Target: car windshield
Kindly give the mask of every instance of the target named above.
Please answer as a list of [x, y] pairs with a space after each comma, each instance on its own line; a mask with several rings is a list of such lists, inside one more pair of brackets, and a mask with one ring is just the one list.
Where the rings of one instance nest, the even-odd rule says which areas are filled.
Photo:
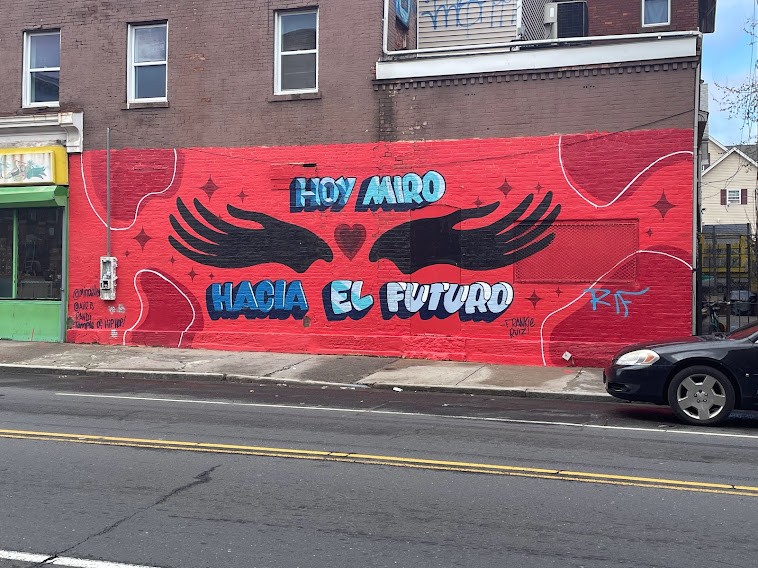
[[758, 322], [752, 322], [735, 330], [726, 335], [730, 339], [744, 339], [754, 334], [758, 333]]

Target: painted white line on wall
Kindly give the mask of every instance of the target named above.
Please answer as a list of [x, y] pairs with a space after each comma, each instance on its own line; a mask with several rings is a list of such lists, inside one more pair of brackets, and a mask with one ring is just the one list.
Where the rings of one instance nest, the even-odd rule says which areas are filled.
[[31, 563], [49, 565], [66, 566], [76, 568], [157, 568], [148, 566], [95, 560], [82, 559], [70, 557], [58, 557], [50, 558], [50, 555], [4, 550], [0, 549], [0, 559], [10, 560]]
[[170, 403], [249, 407], [312, 411], [335, 412], [358, 414], [370, 414], [423, 417], [516, 424], [550, 426], [640, 432], [663, 434], [672, 434], [729, 438], [752, 439], [758, 440], [758, 435], [740, 434], [721, 432], [686, 430], [618, 426], [532, 420], [486, 417], [451, 416], [423, 413], [382, 410], [337, 408], [332, 407], [234, 402], [191, 399], [175, 399], [155, 397], [144, 397], [120, 395], [110, 395], [88, 394], [57, 392], [57, 396], [115, 399]]
[[545, 349], [544, 328], [548, 319], [579, 301], [585, 298], [586, 290], [593, 288], [607, 276], [613, 272], [618, 267], [637, 254], [648, 254], [659, 255], [670, 258], [683, 264], [691, 271], [694, 270], [692, 266], [684, 260], [678, 257], [665, 252], [650, 250], [640, 250], [631, 253], [616, 263], [612, 268], [607, 271], [594, 282], [577, 297], [573, 300], [562, 307], [552, 312], [545, 317], [540, 327], [540, 343], [542, 360], [543, 366], [547, 366], [546, 360]]
[[185, 329], [181, 332], [177, 347], [181, 347], [184, 336], [194, 324], [196, 319], [196, 311], [189, 297], [175, 284], [168, 278], [164, 275], [152, 269], [141, 269], [135, 273], [133, 281], [134, 288], [140, 304], [140, 310], [139, 315], [135, 323], [123, 333], [122, 345], [126, 346], [126, 338], [127, 334], [135, 329], [140, 322], [142, 318], [144, 310], [144, 305], [141, 294], [137, 286], [137, 279], [141, 273], [151, 273], [158, 276], [176, 289], [187, 301], [193, 313], [192, 319]]
[[567, 183], [577, 194], [581, 198], [589, 204], [598, 209], [609, 207], [622, 197], [637, 180], [651, 168], [660, 162], [674, 156], [683, 154], [693, 156], [693, 151], [678, 151], [659, 157], [638, 173], [634, 177], [624, 188], [620, 190], [616, 197], [606, 204], [601, 204], [595, 203], [584, 196], [581, 191], [572, 184], [567, 173], [563, 162], [562, 153], [562, 140], [563, 136], [560, 136], [558, 142], [558, 154], [559, 162], [564, 178]]
[[[137, 222], [139, 212], [143, 202], [149, 197], [162, 194], [169, 190], [173, 185], [176, 179], [178, 159], [177, 149], [173, 149], [174, 157], [174, 162], [172, 178], [168, 186], [160, 191], [152, 192], [145, 195], [139, 200], [135, 209], [133, 221], [128, 226], [122, 227], [114, 227], [111, 223], [111, 231], [123, 231], [131, 229]], [[92, 210], [103, 225], [107, 227], [106, 221], [101, 216], [96, 209], [90, 197], [83, 164], [84, 158], [84, 152], [80, 156], [80, 164], [81, 176], [85, 195]]]

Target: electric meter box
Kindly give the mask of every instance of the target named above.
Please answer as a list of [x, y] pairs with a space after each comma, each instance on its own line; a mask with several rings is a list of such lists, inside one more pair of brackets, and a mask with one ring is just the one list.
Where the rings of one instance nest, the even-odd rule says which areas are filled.
[[105, 257], [100, 257], [100, 298], [103, 300], [115, 300], [116, 294], [116, 283], [117, 277], [116, 275], [117, 261], [116, 257], [103, 256]]

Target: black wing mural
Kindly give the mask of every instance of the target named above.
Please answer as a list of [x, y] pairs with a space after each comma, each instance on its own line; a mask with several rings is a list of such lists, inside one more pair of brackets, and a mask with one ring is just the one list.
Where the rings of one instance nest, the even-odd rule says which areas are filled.
[[265, 263], [277, 263], [285, 265], [302, 274], [317, 260], [331, 261], [334, 257], [332, 251], [325, 241], [309, 230], [258, 212], [239, 209], [227, 204], [228, 213], [238, 219], [258, 223], [262, 228], [247, 228], [234, 225], [220, 219], [194, 198], [193, 204], [205, 224], [187, 208], [181, 199], [177, 198], [177, 206], [182, 221], [199, 236], [194, 236], [180, 224], [174, 215], [170, 215], [170, 222], [177, 234], [190, 248], [172, 236], [168, 236], [170, 243], [179, 253], [201, 264], [224, 268], [243, 268]]
[[551, 210], [552, 192], [547, 192], [540, 203], [526, 217], [520, 219], [528, 210], [534, 198], [534, 194], [528, 195], [509, 213], [487, 226], [465, 230], [453, 228], [464, 220], [483, 217], [495, 211], [499, 205], [499, 201], [483, 207], [460, 210], [445, 216], [412, 220], [387, 231], [378, 238], [369, 254], [369, 259], [375, 262], [382, 258], [391, 260], [403, 274], [410, 274], [422, 268], [437, 264], [449, 264], [468, 270], [482, 271], [495, 269], [513, 264], [546, 248], [554, 240], [555, 233], [547, 233], [560, 212], [560, 205], [555, 205]]

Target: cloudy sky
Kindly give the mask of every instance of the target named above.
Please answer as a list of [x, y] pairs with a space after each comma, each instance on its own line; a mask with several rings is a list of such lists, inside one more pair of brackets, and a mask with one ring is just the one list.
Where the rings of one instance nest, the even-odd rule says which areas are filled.
[[709, 83], [710, 94], [709, 109], [709, 124], [710, 136], [725, 144], [734, 144], [747, 141], [749, 136], [755, 142], [756, 135], [755, 124], [750, 133], [740, 120], [728, 118], [727, 113], [720, 110], [719, 99], [721, 95], [717, 85], [733, 86], [746, 82], [750, 76], [750, 71], [755, 69], [756, 55], [758, 48], [754, 40], [751, 46], [751, 35], [744, 30], [751, 25], [748, 21], [758, 19], [758, 0], [717, 0], [716, 32], [704, 35], [702, 78]]

